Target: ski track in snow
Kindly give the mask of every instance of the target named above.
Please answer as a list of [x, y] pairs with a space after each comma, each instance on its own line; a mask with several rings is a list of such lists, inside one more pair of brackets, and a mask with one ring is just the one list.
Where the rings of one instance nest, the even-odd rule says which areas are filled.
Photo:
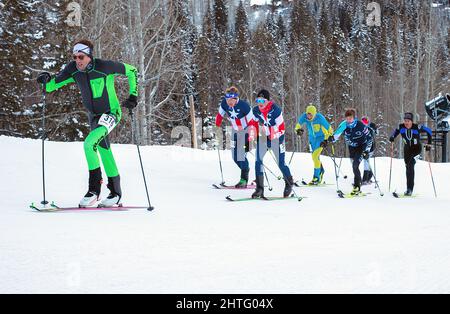
[[[374, 187], [362, 187], [373, 194], [357, 199], [338, 199], [335, 185], [317, 188], [295, 188], [299, 195], [308, 197], [301, 201], [263, 202], [227, 202], [224, 196], [246, 197], [253, 191], [214, 190], [211, 183], [221, 183], [216, 151], [203, 151], [177, 147], [140, 147], [154, 211], [132, 210], [125, 212], [69, 212], [39, 213], [28, 208], [29, 203], [42, 201], [41, 141], [0, 136], [1, 157], [0, 218], [0, 293], [313, 293], [341, 292], [346, 293], [450, 293], [450, 213], [448, 183], [450, 164], [432, 164], [438, 196], [435, 200], [427, 163], [420, 160], [416, 166], [416, 199], [394, 199], [388, 191], [389, 158], [376, 158], [377, 177], [386, 196], [380, 197]], [[62, 206], [75, 206], [87, 190], [87, 172], [82, 143], [46, 142], [46, 164], [47, 198]], [[112, 145], [120, 173], [125, 205], [147, 205], [136, 147], [132, 145]], [[312, 161], [309, 154], [295, 154], [291, 169], [295, 179], [309, 180], [312, 174]], [[391, 184], [399, 193], [404, 191], [406, 182], [403, 159], [395, 159]], [[231, 160], [230, 153], [221, 151], [226, 183], [236, 183], [240, 172]], [[342, 160], [343, 172], [349, 179], [340, 179], [340, 188], [345, 192], [351, 189], [352, 174], [349, 160]], [[322, 157], [325, 169], [325, 182], [335, 183], [333, 164], [329, 158]], [[279, 197], [285, 184], [267, 173], [274, 190], [265, 194]], [[263, 162], [276, 173], [280, 172], [268, 154]], [[254, 159], [249, 155], [251, 167], [250, 178], [254, 179]], [[102, 190], [103, 198], [108, 194], [105, 183]]]

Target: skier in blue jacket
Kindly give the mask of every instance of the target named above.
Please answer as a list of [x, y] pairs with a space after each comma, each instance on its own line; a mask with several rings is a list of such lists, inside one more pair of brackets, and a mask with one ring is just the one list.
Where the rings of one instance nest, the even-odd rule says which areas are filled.
[[[361, 173], [359, 169], [359, 166], [362, 160], [369, 158], [373, 139], [369, 130], [363, 123], [356, 118], [356, 110], [351, 108], [346, 110], [345, 115], [345, 119], [336, 130], [333, 136], [328, 139], [333, 142], [338, 140], [341, 134], [344, 134], [345, 141], [349, 148], [350, 157], [352, 160], [352, 164], [354, 176], [354, 181], [352, 193], [350, 194], [355, 196], [361, 194]], [[328, 141], [324, 141], [323, 145], [326, 145]]]
[[326, 140], [333, 134], [333, 130], [330, 124], [324, 116], [320, 113], [318, 113], [316, 107], [311, 104], [306, 108], [306, 112], [302, 114], [299, 118], [295, 128], [297, 135], [301, 136], [304, 131], [301, 125], [306, 124], [308, 131], [309, 142], [311, 146], [312, 156], [314, 164], [314, 171], [313, 178], [309, 185], [317, 185], [322, 182], [324, 171], [320, 158], [323, 148], [320, 144], [325, 140]]
[[404, 114], [404, 123], [401, 124], [395, 129], [390, 138], [390, 142], [394, 142], [395, 138], [399, 135], [401, 135], [404, 146], [404, 160], [406, 168], [407, 188], [404, 194], [406, 196], [411, 196], [414, 188], [415, 171], [414, 169], [416, 160], [420, 155], [422, 151], [422, 146], [420, 138], [420, 133], [426, 133], [427, 135], [428, 142], [425, 146], [426, 152], [430, 151], [432, 142], [432, 130], [426, 126], [413, 123], [414, 114], [408, 112]]

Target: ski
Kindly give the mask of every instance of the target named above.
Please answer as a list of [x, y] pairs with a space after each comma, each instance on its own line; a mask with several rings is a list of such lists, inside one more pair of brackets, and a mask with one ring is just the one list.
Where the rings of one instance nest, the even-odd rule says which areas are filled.
[[223, 184], [212, 184], [213, 188], [218, 189], [233, 189], [238, 190], [255, 189], [256, 187], [256, 185], [254, 184], [250, 184], [245, 188], [237, 188], [234, 186], [230, 186]]
[[[301, 180], [301, 184], [303, 184], [300, 186], [305, 187], [305, 186], [310, 187], [321, 187], [333, 185], [334, 184], [328, 184], [325, 182], [320, 183], [316, 185], [310, 184], [303, 180]], [[296, 185], [299, 186], [301, 185]]]
[[59, 207], [51, 203], [51, 207], [41, 208], [38, 207], [31, 203], [30, 208], [40, 212], [48, 212], [69, 211], [127, 211], [131, 209], [144, 209], [148, 207], [144, 206], [124, 206], [122, 205], [110, 207]]
[[365, 193], [361, 192], [360, 193], [356, 195], [352, 195], [351, 193], [347, 193], [347, 194], [340, 190], [338, 190], [337, 193], [340, 198], [354, 198], [367, 196], [370, 192], [369, 193]]
[[392, 195], [396, 198], [414, 198], [418, 196], [417, 194], [413, 194], [409, 196], [402, 194], [398, 194], [397, 192], [393, 192]]
[[288, 197], [272, 197], [254, 198], [249, 197], [243, 198], [232, 198], [231, 196], [227, 196], [226, 199], [226, 200], [235, 202], [238, 201], [256, 201], [254, 200], [267, 201], [286, 200], [295, 200], [293, 199], [300, 201], [306, 197], [300, 197], [298, 198], [293, 195], [292, 195]]

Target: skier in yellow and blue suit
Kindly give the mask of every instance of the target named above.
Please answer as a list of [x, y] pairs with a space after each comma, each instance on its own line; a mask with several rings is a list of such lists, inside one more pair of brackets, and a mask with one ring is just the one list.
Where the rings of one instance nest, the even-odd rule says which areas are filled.
[[313, 178], [309, 185], [317, 185], [322, 182], [324, 171], [320, 158], [323, 148], [320, 144], [333, 134], [333, 130], [330, 124], [322, 114], [317, 112], [317, 108], [311, 104], [306, 108], [306, 112], [302, 114], [299, 118], [295, 128], [297, 135], [301, 136], [305, 130], [302, 127], [303, 123], [307, 125], [309, 140], [310, 146], [311, 144], [312, 157], [314, 164], [314, 173]]

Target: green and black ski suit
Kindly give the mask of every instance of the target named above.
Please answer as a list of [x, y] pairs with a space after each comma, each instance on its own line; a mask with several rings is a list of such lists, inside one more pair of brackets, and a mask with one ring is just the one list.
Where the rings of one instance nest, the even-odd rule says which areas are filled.
[[[70, 83], [76, 83], [80, 90], [84, 107], [87, 109], [91, 131], [84, 141], [84, 149], [90, 174], [94, 171], [101, 174], [98, 153], [100, 153], [101, 159], [106, 173], [109, 179], [117, 177], [118, 188], [120, 191], [119, 173], [113, 156], [108, 138], [109, 133], [120, 121], [122, 114], [120, 104], [115, 90], [114, 81], [115, 76], [120, 75], [127, 75], [129, 84], [129, 94], [137, 97], [137, 71], [135, 67], [124, 63], [104, 60], [94, 58], [84, 72], [77, 69], [75, 61], [70, 62], [64, 69], [46, 84], [46, 92], [52, 92]], [[112, 121], [109, 131], [106, 126], [98, 124], [103, 114], [107, 114], [108, 121]], [[90, 177], [90, 190], [91, 188], [91, 176]]]

